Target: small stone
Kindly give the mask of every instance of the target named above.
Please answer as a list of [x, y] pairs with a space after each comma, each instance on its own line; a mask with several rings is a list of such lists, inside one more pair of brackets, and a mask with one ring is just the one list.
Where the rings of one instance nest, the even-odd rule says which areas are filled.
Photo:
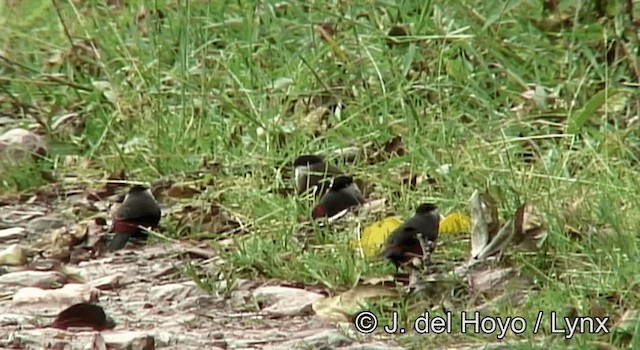
[[274, 315], [287, 316], [311, 314], [312, 310], [311, 306], [313, 302], [324, 297], [323, 295], [302, 289], [276, 286], [268, 286], [258, 288], [253, 291], [253, 297], [259, 301], [266, 301], [269, 305], [262, 310], [262, 312]]
[[191, 296], [205, 292], [198, 288], [195, 282], [190, 281], [190, 282], [166, 284], [165, 285], [155, 286], [150, 289], [148, 295], [148, 299], [152, 302], [169, 302], [174, 300], [181, 301]]
[[102, 332], [103, 339], [109, 348], [120, 349], [130, 349], [151, 350], [155, 349], [155, 337], [143, 331], [119, 331], [117, 332]]
[[14, 240], [18, 240], [25, 237], [27, 233], [25, 229], [21, 227], [12, 227], [14, 228], [9, 228], [0, 230], [0, 242], [5, 242]]
[[62, 219], [54, 216], [42, 216], [32, 220], [26, 225], [26, 229], [29, 234], [33, 234], [37, 235], [61, 228], [66, 224]]
[[65, 277], [62, 273], [55, 271], [32, 271], [29, 270], [25, 271], [21, 271], [8, 273], [0, 276], [0, 285], [4, 285], [24, 287], [35, 287], [47, 289], [64, 282]]

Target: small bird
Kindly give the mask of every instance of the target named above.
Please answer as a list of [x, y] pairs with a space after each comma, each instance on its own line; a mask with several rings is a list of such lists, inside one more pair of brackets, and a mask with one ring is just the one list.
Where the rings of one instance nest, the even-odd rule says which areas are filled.
[[156, 228], [161, 218], [161, 210], [152, 193], [148, 188], [141, 185], [134, 185], [129, 190], [120, 204], [115, 206], [111, 213], [112, 219], [112, 223], [110, 231], [115, 233], [114, 237], [107, 245], [107, 250], [118, 250], [123, 248], [131, 237], [145, 239], [149, 235], [137, 226]]
[[417, 207], [415, 214], [390, 234], [387, 240], [385, 249], [379, 256], [389, 259], [397, 268], [403, 266], [415, 257], [423, 257], [423, 253], [421, 245], [417, 235], [421, 233], [427, 245], [428, 254], [432, 253], [435, 248], [435, 242], [438, 236], [440, 219], [440, 214], [437, 206], [430, 203], [423, 203]]
[[318, 203], [312, 210], [312, 217], [315, 219], [322, 217], [331, 217], [348, 208], [353, 206], [357, 206], [366, 202], [360, 190], [354, 181], [352, 176], [344, 175], [338, 175], [330, 183], [328, 191], [323, 195]]
[[303, 193], [312, 188], [316, 188], [316, 196], [321, 197], [328, 189], [328, 182], [323, 180], [334, 178], [334, 176], [343, 175], [344, 173], [338, 168], [328, 164], [319, 156], [315, 155], [301, 155], [295, 159], [293, 163], [294, 171], [294, 178], [296, 190], [299, 193]]
[[112, 318], [107, 316], [103, 308], [99, 305], [88, 303], [78, 303], [80, 304], [75, 304], [65, 309], [58, 314], [54, 321], [44, 327], [51, 327], [66, 330], [70, 328], [91, 328], [97, 331], [100, 331], [114, 328], [116, 324]]

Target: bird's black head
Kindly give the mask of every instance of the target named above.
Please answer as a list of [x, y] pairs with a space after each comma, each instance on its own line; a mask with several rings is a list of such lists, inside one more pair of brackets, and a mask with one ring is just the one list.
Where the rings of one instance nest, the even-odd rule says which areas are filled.
[[353, 177], [348, 175], [340, 175], [333, 178], [330, 189], [334, 191], [339, 191], [348, 187], [352, 185], [353, 183]]
[[438, 208], [435, 204], [429, 203], [425, 203], [421, 204], [417, 207], [416, 212], [418, 214], [428, 214], [438, 210]]
[[148, 187], [138, 184], [134, 184], [129, 190], [130, 193], [141, 192], [147, 191]]
[[323, 159], [319, 156], [315, 155], [301, 155], [294, 160], [293, 165], [294, 167], [303, 166], [307, 166], [313, 164], [322, 163]]

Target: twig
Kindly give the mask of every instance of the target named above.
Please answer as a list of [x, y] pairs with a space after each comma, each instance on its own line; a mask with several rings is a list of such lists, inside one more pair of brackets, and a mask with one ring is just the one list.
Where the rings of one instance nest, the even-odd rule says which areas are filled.
[[431, 255], [432, 253], [435, 249], [435, 242], [430, 240], [425, 240], [423, 235], [419, 232], [417, 235], [417, 238], [420, 244], [423, 255], [423, 264], [424, 268], [428, 271], [431, 265]]

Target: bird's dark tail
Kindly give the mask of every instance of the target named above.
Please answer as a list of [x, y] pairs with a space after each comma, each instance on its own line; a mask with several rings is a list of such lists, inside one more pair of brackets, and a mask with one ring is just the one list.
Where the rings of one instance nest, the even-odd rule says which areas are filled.
[[129, 239], [129, 234], [127, 233], [116, 233], [110, 242], [108, 243], [107, 248], [109, 250], [119, 250], [125, 247], [125, 246]]

